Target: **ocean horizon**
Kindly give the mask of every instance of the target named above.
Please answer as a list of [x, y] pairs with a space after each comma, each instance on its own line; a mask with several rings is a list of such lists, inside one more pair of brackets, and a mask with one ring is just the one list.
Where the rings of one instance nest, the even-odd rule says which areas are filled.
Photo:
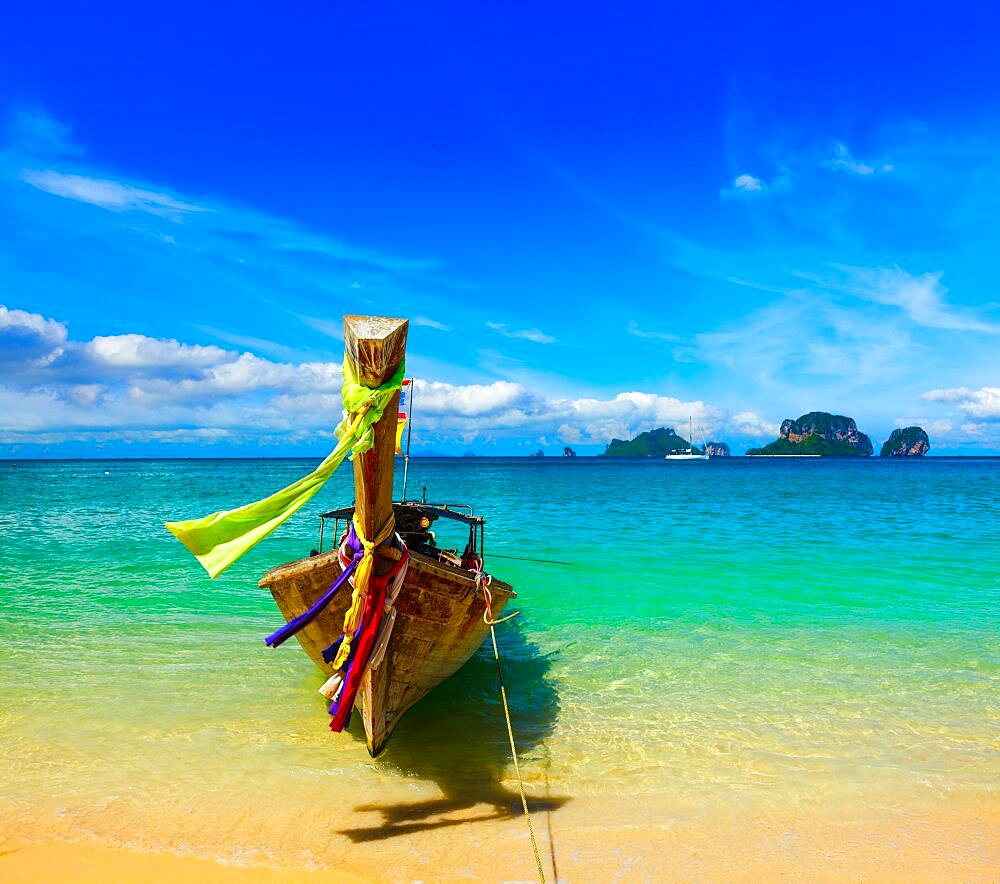
[[[128, 457], [122, 456], [51, 457], [43, 456], [14, 457], [10, 456], [0, 457], [0, 463], [13, 463], [25, 461], [71, 462], [84, 461], [127, 461], [244, 460], [280, 460], [321, 461], [326, 454], [220, 456], [196, 455], [162, 456], [158, 455]], [[781, 458], [791, 461], [821, 457], [827, 460], [914, 462], [925, 460], [1000, 460], [1000, 454], [957, 455], [929, 453], [919, 457], [880, 457], [876, 455], [865, 457], [822, 455], [757, 455], [735, 454], [723, 456], [714, 456], [709, 460], [716, 461], [731, 459], [770, 459]], [[567, 456], [554, 454], [541, 457], [531, 454], [522, 455], [502, 454], [422, 454], [409, 456], [411, 460], [440, 460], [444, 459], [463, 460], [474, 459], [567, 461], [576, 459], [585, 460], [598, 460], [609, 463], [658, 461], [664, 459], [656, 456], [622, 457], [608, 457], [588, 454]], [[397, 464], [403, 456], [397, 455]]]

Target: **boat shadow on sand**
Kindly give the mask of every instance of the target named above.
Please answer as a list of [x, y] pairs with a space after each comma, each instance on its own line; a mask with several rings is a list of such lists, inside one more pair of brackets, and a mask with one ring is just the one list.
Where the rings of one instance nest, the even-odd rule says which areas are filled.
[[[340, 830], [354, 842], [374, 841], [417, 832], [489, 820], [509, 818], [522, 813], [520, 794], [500, 784], [506, 772], [508, 783], [513, 775], [509, 744], [492, 645], [489, 638], [463, 668], [407, 712], [375, 765], [407, 776], [436, 782], [443, 797], [419, 802], [357, 805], [355, 813], [379, 813], [380, 825]], [[554, 812], [570, 799], [548, 795], [546, 739], [552, 731], [559, 709], [557, 692], [548, 675], [553, 654], [545, 655], [526, 636], [516, 619], [496, 629], [514, 735], [531, 813]], [[356, 719], [349, 729], [355, 738], [364, 741], [363, 728]]]

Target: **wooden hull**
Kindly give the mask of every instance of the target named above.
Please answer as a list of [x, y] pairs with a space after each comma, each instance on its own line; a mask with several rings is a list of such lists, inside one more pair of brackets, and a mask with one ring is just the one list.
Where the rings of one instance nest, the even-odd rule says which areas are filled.
[[[369, 669], [358, 692], [354, 707], [362, 716], [369, 751], [373, 757], [381, 751], [402, 714], [463, 665], [479, 647], [490, 630], [483, 618], [485, 604], [482, 593], [477, 591], [473, 573], [447, 564], [420, 553], [412, 551], [406, 578], [395, 603], [397, 615], [385, 658], [377, 669]], [[335, 550], [270, 569], [261, 579], [259, 586], [269, 588], [286, 622], [307, 610], [331, 585], [342, 570]], [[327, 676], [333, 673], [332, 667], [323, 660], [322, 651], [342, 634], [344, 616], [350, 600], [351, 586], [345, 586], [315, 620], [296, 635], [305, 652]], [[510, 585], [494, 579], [491, 586], [493, 618], [497, 618], [509, 599], [517, 596]]]

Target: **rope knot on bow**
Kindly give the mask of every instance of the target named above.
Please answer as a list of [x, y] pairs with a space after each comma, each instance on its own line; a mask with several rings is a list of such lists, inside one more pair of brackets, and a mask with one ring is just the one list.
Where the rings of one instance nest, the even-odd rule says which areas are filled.
[[390, 513], [389, 517], [374, 539], [370, 540], [364, 536], [363, 530], [355, 514], [352, 522], [353, 530], [362, 547], [359, 560], [353, 578], [353, 590], [351, 604], [345, 614], [343, 628], [344, 638], [332, 665], [335, 670], [341, 668], [349, 656], [352, 642], [360, 622], [374, 567], [376, 548], [386, 541], [393, 534], [395, 526], [394, 516]]

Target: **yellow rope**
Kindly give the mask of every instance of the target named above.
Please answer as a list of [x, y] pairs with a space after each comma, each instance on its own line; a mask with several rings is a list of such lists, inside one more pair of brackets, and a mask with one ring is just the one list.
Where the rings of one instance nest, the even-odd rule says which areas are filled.
[[537, 868], [539, 881], [544, 884], [545, 880], [542, 863], [531, 820], [516, 750], [506, 692], [495, 632], [495, 624], [508, 620], [520, 613], [520, 611], [499, 620], [492, 619], [492, 598], [486, 581], [480, 581], [486, 600], [487, 607], [484, 616], [484, 621], [489, 624], [497, 668], [499, 684], [514, 767], [517, 779], [524, 814], [526, 819], [532, 848]]
[[390, 537], [395, 527], [394, 517], [391, 512], [389, 517], [373, 541], [369, 541], [365, 536], [356, 515], [353, 517], [354, 530], [363, 547], [363, 555], [356, 569], [353, 580], [354, 587], [351, 604], [345, 615], [343, 628], [344, 638], [332, 665], [334, 670], [340, 669], [349, 654], [353, 637], [359, 625], [374, 563], [374, 550]]

